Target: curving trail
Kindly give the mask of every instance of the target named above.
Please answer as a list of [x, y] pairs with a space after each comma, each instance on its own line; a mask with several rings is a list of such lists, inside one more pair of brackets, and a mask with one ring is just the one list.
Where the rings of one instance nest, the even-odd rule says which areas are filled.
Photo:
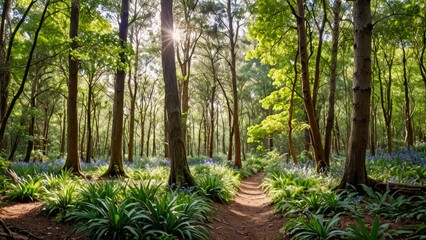
[[241, 181], [240, 190], [233, 202], [228, 205], [224, 204], [217, 204], [216, 209], [212, 215], [213, 218], [212, 223], [208, 224], [208, 229], [213, 240], [258, 240], [283, 239], [283, 235], [278, 232], [283, 224], [283, 220], [281, 216], [274, 213], [274, 208], [260, 186], [262, 180], [264, 176], [262, 172]]

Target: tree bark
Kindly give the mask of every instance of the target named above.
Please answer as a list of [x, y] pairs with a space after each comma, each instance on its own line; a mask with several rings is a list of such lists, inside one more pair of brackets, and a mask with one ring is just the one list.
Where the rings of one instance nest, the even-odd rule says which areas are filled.
[[93, 147], [92, 144], [93, 140], [92, 135], [92, 115], [91, 117], [92, 109], [92, 99], [93, 91], [92, 80], [89, 80], [88, 92], [87, 107], [87, 117], [86, 121], [87, 127], [86, 125], [87, 130], [86, 149], [86, 163], [90, 163], [92, 158]]
[[[10, 19], [11, 5], [12, 0], [5, 0], [3, 4], [0, 27], [0, 66], [2, 66], [0, 70], [0, 125], [6, 112], [7, 106], [8, 91], [8, 87], [10, 82], [10, 72], [8, 69], [8, 61], [9, 61], [6, 57], [6, 48], [7, 44], [6, 29], [6, 22], [9, 17]], [[9, 41], [13, 41], [11, 38]]]
[[10, 72], [8, 68], [11, 57], [12, 47], [14, 42], [14, 38], [21, 25], [23, 24], [31, 8], [36, 2], [36, 0], [32, 0], [13, 31], [9, 37], [8, 46], [6, 52], [6, 20], [9, 16], [11, 8], [11, 0], [5, 0], [3, 7], [0, 31], [1, 36], [0, 49], [0, 65], [5, 67], [0, 68], [0, 149], [3, 149], [3, 140], [8, 120], [16, 102], [19, 98], [23, 91], [26, 80], [28, 76], [29, 69], [31, 66], [32, 57], [36, 46], [39, 33], [43, 24], [45, 15], [50, 4], [50, 1], [46, 2], [39, 25], [36, 31], [33, 43], [24, 73], [23, 79], [17, 92], [8, 107], [8, 88], [10, 81]]
[[370, 0], [355, 0], [353, 10], [354, 26], [355, 30], [354, 39], [354, 64], [353, 85], [352, 89], [353, 93], [352, 118], [348, 155], [345, 165], [345, 170], [340, 184], [337, 188], [346, 188], [348, 184], [357, 187], [361, 184], [369, 184], [366, 169], [366, 152], [368, 139], [371, 86], [371, 40], [372, 30]]
[[409, 86], [408, 87], [409, 82], [407, 74], [407, 57], [406, 50], [404, 46], [402, 46], [403, 56], [403, 68], [404, 90], [404, 94], [405, 104], [404, 109], [405, 135], [405, 142], [408, 148], [411, 148], [414, 144], [414, 136], [412, 122], [412, 115], [410, 107]]
[[288, 137], [289, 151], [292, 158], [294, 164], [298, 165], [298, 161], [296, 152], [292, 139], [293, 126], [292, 125], [293, 116], [294, 108], [294, 99], [295, 89], [298, 78], [297, 64], [297, 60], [299, 53], [297, 52], [295, 57], [294, 66], [293, 68], [295, 73], [293, 83], [292, 81], [292, 86], [290, 99], [289, 110], [288, 128], [289, 127], [288, 133]]
[[209, 140], [208, 158], [213, 158], [214, 142], [214, 138], [215, 120], [215, 113], [214, 104], [216, 92], [216, 84], [215, 82], [211, 90], [212, 91], [211, 95], [210, 112], [210, 123]]
[[236, 67], [237, 69], [236, 62], [236, 44], [238, 37], [238, 25], [236, 31], [234, 31], [234, 15], [232, 7], [231, 0], [228, 0], [227, 3], [228, 30], [229, 38], [231, 61], [230, 60], [231, 76], [232, 85], [233, 107], [233, 128], [235, 144], [234, 147], [234, 165], [237, 169], [242, 167], [241, 154], [241, 144], [239, 124], [239, 114], [238, 97], [237, 74]]
[[69, 56], [69, 72], [68, 87], [67, 110], [67, 156], [65, 164], [63, 168], [67, 170], [69, 169], [76, 174], [81, 175], [80, 160], [78, 154], [78, 128], [77, 105], [78, 83], [78, 72], [79, 66], [78, 60], [70, 53], [78, 48], [78, 42], [74, 39], [78, 36], [79, 16], [80, 0], [71, 0], [71, 8], [70, 27], [69, 36], [72, 41]]
[[122, 50], [120, 53], [120, 59], [122, 66], [117, 70], [115, 86], [113, 109], [112, 131], [111, 136], [111, 151], [109, 168], [101, 177], [109, 177], [126, 176], [123, 165], [123, 129], [124, 107], [124, 92], [126, 72], [125, 67], [127, 64], [125, 53], [127, 42], [127, 38], [129, 19], [129, 0], [122, 0], [121, 5], [119, 32], [120, 43]]
[[331, 150], [332, 136], [332, 130], [334, 125], [334, 121], [335, 103], [335, 95], [337, 75], [337, 64], [338, 56], [339, 38], [340, 20], [341, 4], [341, 0], [335, 0], [333, 8], [334, 17], [332, 31], [332, 47], [330, 69], [329, 95], [328, 104], [328, 112], [326, 124], [325, 135], [325, 142], [324, 147], [325, 161], [328, 166], [330, 163]]
[[310, 88], [309, 69], [308, 60], [307, 38], [306, 33], [304, 11], [304, 0], [297, 0], [297, 13], [293, 12], [297, 20], [298, 37], [301, 67], [302, 73], [301, 77], [303, 97], [304, 104], [310, 127], [311, 139], [312, 145], [314, 150], [315, 158], [317, 166], [317, 172], [324, 172], [328, 166], [325, 161], [324, 149], [322, 144], [321, 137], [318, 124], [316, 118], [315, 110], [311, 95]]
[[162, 62], [163, 74], [165, 85], [165, 101], [167, 116], [167, 127], [169, 156], [171, 163], [171, 167], [169, 179], [169, 185], [188, 186], [194, 186], [196, 183], [190, 172], [187, 160], [185, 142], [183, 134], [181, 109], [177, 84], [174, 45], [172, 34], [174, 29], [173, 24], [173, 0], [161, 0], [161, 30], [162, 52]]
[[426, 31], [423, 31], [422, 43], [422, 47], [419, 58], [418, 63], [420, 70], [421, 75], [425, 86], [425, 91], [426, 89], [426, 65], [424, 61], [424, 58], [426, 50]]
[[392, 122], [393, 103], [392, 98], [392, 82], [393, 78], [392, 75], [392, 71], [394, 56], [394, 49], [390, 56], [385, 52], [384, 56], [388, 69], [388, 79], [385, 83], [386, 88], [384, 93], [383, 87], [383, 83], [381, 75], [381, 70], [378, 59], [377, 54], [377, 48], [375, 54], [376, 62], [377, 62], [379, 85], [380, 83], [380, 88], [381, 104], [384, 115], [385, 121], [386, 130], [387, 138], [387, 149], [388, 153], [392, 153], [393, 149], [393, 145], [392, 142], [393, 138], [391, 122]]

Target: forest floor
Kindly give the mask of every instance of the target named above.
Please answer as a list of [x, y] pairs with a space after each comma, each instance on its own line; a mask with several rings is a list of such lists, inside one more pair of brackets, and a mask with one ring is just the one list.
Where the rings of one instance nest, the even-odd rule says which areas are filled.
[[215, 204], [216, 209], [212, 215], [212, 222], [208, 225], [208, 229], [213, 240], [263, 240], [282, 239], [283, 235], [278, 232], [283, 225], [283, 220], [282, 215], [274, 214], [274, 207], [270, 202], [266, 195], [261, 188], [260, 185], [265, 174], [259, 173], [240, 182], [240, 190], [236, 196], [235, 201], [229, 204]]
[[[234, 202], [227, 204], [215, 204], [215, 209], [212, 214], [212, 221], [206, 226], [213, 240], [224, 240], [228, 239], [237, 240], [264, 240], [281, 239], [284, 237], [278, 233], [283, 224], [282, 216], [274, 214], [274, 208], [270, 203], [267, 197], [260, 187], [261, 182], [264, 176], [262, 172], [251, 177], [241, 181], [240, 190], [236, 197]], [[58, 223], [52, 218], [46, 217], [39, 214], [42, 207], [42, 202], [36, 202], [32, 203], [9, 203], [0, 205], [0, 219], [5, 222], [16, 240], [59, 239], [66, 239], [66, 235], [72, 226], [68, 224]], [[8, 238], [2, 237], [5, 232], [4, 228], [0, 225], [0, 240]], [[67, 238], [73, 240], [84, 239], [84, 236], [74, 236]]]

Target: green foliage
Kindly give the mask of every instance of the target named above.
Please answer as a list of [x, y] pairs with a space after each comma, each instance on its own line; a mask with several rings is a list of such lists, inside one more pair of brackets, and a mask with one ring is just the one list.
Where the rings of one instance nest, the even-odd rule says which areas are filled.
[[232, 185], [225, 180], [220, 174], [204, 174], [197, 177], [197, 185], [199, 188], [202, 195], [216, 202], [225, 203], [231, 201], [234, 197], [235, 190]]
[[47, 191], [46, 195], [48, 196], [44, 201], [44, 205], [42, 211], [45, 215], [55, 216], [55, 218], [58, 222], [63, 221], [65, 216], [70, 209], [74, 208], [77, 200], [77, 189], [75, 184], [66, 184], [57, 190]]
[[199, 213], [193, 208], [196, 206], [187, 206], [189, 205], [179, 206], [176, 202], [180, 195], [164, 195], [161, 197], [154, 200], [154, 202], [149, 201], [143, 204], [143, 208], [146, 210], [147, 220], [144, 225], [146, 229], [145, 237], [149, 238], [158, 239], [165, 236], [169, 237], [173, 236], [179, 239], [209, 239], [207, 232], [203, 227], [199, 225], [201, 223], [196, 219], [199, 217], [192, 218], [189, 216], [198, 216]]
[[143, 219], [147, 218], [146, 214], [142, 211], [138, 211], [138, 204], [127, 199], [120, 203], [116, 203], [115, 199], [107, 198], [96, 198], [89, 202], [79, 202], [79, 208], [74, 208], [67, 217], [68, 220], [76, 223], [71, 233], [84, 233], [91, 239], [142, 239], [141, 224]]
[[246, 178], [261, 171], [263, 171], [266, 164], [264, 159], [258, 156], [252, 156], [245, 161], [244, 161], [242, 169], [239, 170], [240, 175], [242, 178]]
[[366, 207], [370, 212], [382, 217], [390, 219], [395, 219], [396, 222], [400, 219], [407, 219], [418, 220], [422, 221], [426, 220], [426, 212], [425, 208], [426, 204], [426, 197], [420, 196], [408, 197], [397, 192], [390, 194], [389, 190], [383, 193], [378, 192], [374, 192], [372, 188], [362, 185], [363, 189], [367, 193], [368, 197], [366, 200]]
[[354, 240], [358, 239], [369, 240], [377, 240], [393, 238], [391, 237], [393, 236], [389, 233], [384, 232], [389, 228], [389, 224], [382, 224], [380, 225], [378, 216], [375, 216], [374, 221], [372, 225], [370, 230], [368, 230], [365, 223], [358, 217], [356, 218], [358, 225], [351, 224], [347, 232], [343, 233], [348, 239], [352, 239]]
[[58, 174], [48, 173], [43, 173], [43, 185], [48, 189], [52, 189], [50, 188], [57, 189], [66, 185], [70, 180], [71, 182], [72, 176], [71, 169], [65, 170], [63, 169], [62, 168]]
[[30, 175], [26, 175], [28, 176], [24, 178], [19, 181], [18, 184], [10, 186], [10, 190], [7, 193], [7, 198], [12, 201], [25, 202], [31, 202], [36, 201], [39, 197], [43, 189], [42, 182], [39, 178], [34, 178]]
[[0, 158], [0, 195], [4, 194], [9, 184], [9, 180], [7, 176], [6, 177], [5, 172], [10, 165], [10, 162], [6, 160], [1, 157]]
[[80, 193], [81, 202], [92, 203], [93, 203], [97, 202], [97, 199], [117, 199], [119, 200], [123, 198], [122, 193], [123, 195], [123, 188], [124, 186], [118, 181], [107, 181], [103, 182], [89, 183], [83, 187], [81, 192]]
[[334, 239], [339, 237], [344, 233], [342, 230], [338, 230], [335, 226], [340, 219], [338, 213], [329, 220], [324, 219], [324, 215], [309, 215], [306, 217], [299, 217], [295, 219], [291, 220], [285, 225], [284, 230], [287, 234], [291, 236], [295, 239], [313, 239]]
[[160, 195], [161, 191], [162, 184], [156, 183], [150, 180], [149, 181], [145, 181], [137, 183], [128, 187], [128, 195], [129, 197], [133, 197], [136, 201], [142, 202], [153, 201], [157, 195]]

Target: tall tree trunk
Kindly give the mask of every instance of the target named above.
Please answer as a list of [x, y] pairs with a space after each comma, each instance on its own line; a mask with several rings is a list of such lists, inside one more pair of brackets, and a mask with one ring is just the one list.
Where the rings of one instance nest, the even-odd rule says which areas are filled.
[[[315, 65], [314, 80], [312, 97], [312, 101], [315, 111], [317, 110], [317, 100], [319, 88], [320, 84], [319, 85], [320, 79], [320, 71], [321, 73], [320, 67], [322, 51], [323, 39], [324, 32], [326, 21], [327, 23], [327, 5], [325, 0], [321, 0], [322, 8], [323, 12], [323, 16], [321, 24], [318, 28], [318, 42], [315, 60]], [[325, 160], [328, 166], [327, 157]], [[319, 117], [319, 114], [316, 114], [317, 117]]]
[[376, 151], [376, 120], [377, 108], [375, 104], [374, 97], [374, 88], [372, 88], [372, 96], [370, 114], [371, 119], [370, 122], [370, 136], [369, 140], [370, 146], [370, 154], [374, 156]]
[[167, 124], [169, 155], [171, 163], [171, 167], [169, 181], [169, 185], [188, 186], [194, 186], [196, 183], [190, 172], [189, 165], [188, 167], [185, 145], [185, 140], [183, 134], [181, 109], [177, 84], [174, 45], [172, 34], [174, 28], [173, 25], [173, 0], [161, 0], [161, 20], [162, 60], [163, 74], [165, 85], [165, 101], [167, 116]]
[[293, 12], [297, 20], [298, 37], [300, 57], [301, 68], [302, 72], [301, 78], [304, 104], [310, 127], [311, 139], [312, 145], [314, 150], [315, 158], [317, 166], [317, 172], [324, 172], [328, 166], [325, 161], [324, 149], [322, 144], [321, 137], [318, 124], [316, 118], [314, 106], [312, 99], [310, 90], [308, 58], [307, 40], [305, 24], [304, 9], [304, 0], [297, 0], [297, 13]]
[[127, 42], [127, 38], [129, 19], [129, 0], [122, 0], [121, 5], [119, 32], [120, 43], [122, 51], [120, 53], [120, 61], [123, 65], [117, 71], [116, 75], [113, 110], [112, 130], [111, 137], [111, 151], [109, 168], [101, 177], [107, 177], [126, 176], [123, 165], [123, 133], [124, 101], [124, 92], [126, 72], [124, 68], [127, 64], [125, 53]]
[[209, 140], [208, 158], [213, 158], [214, 142], [214, 138], [215, 120], [215, 113], [214, 104], [216, 92], [216, 84], [215, 82], [212, 88], [211, 98], [210, 111], [210, 123]]
[[92, 158], [93, 147], [92, 144], [93, 140], [92, 135], [92, 119], [91, 115], [92, 109], [92, 99], [93, 91], [92, 80], [90, 80], [89, 83], [88, 90], [87, 109], [87, 118], [86, 120], [87, 124], [86, 129], [87, 127], [87, 133], [86, 152], [86, 163], [90, 163]]
[[112, 116], [112, 111], [109, 111], [108, 114], [108, 120], [106, 132], [107, 136], [106, 134], [104, 145], [104, 155], [106, 156], [107, 154], [110, 155], [110, 150], [111, 150], [110, 148], [112, 147], [108, 146], [108, 141], [109, 137], [110, 127]]
[[[138, 88], [138, 84], [139, 62], [139, 44], [140, 46], [139, 40], [136, 40], [136, 44], [135, 49], [136, 49], [135, 56], [136, 56], [134, 65], [134, 69], [133, 78], [132, 78], [130, 73], [129, 72], [128, 87], [130, 98], [130, 116], [129, 128], [128, 161], [133, 163], [134, 147], [135, 120], [136, 102], [136, 96]], [[133, 88], [132, 90], [131, 79], [133, 79]]]
[[420, 51], [420, 55], [418, 60], [418, 64], [420, 69], [420, 71], [425, 87], [425, 91], [426, 89], [426, 65], [424, 61], [424, 58], [426, 50], [426, 32], [424, 29], [423, 33], [422, 42], [422, 47]]
[[[4, 0], [1, 17], [0, 30], [0, 66], [2, 66], [0, 70], [0, 124], [1, 124], [4, 116], [5, 116], [7, 108], [8, 92], [8, 88], [10, 81], [10, 72], [8, 68], [8, 64], [9, 59], [7, 59], [6, 54], [7, 38], [6, 33], [7, 23], [6, 25], [7, 19], [10, 19], [11, 5], [12, 0]], [[13, 39], [9, 39], [9, 41], [13, 41]]]
[[238, 94], [237, 78], [236, 53], [236, 48], [238, 37], [238, 27], [234, 32], [234, 13], [232, 7], [231, 0], [227, 0], [227, 5], [228, 30], [229, 37], [229, 43], [231, 59], [230, 63], [231, 73], [232, 88], [233, 104], [233, 130], [235, 143], [234, 147], [234, 166], [238, 168], [242, 168], [241, 153], [241, 144], [239, 124], [239, 117]]
[[324, 145], [325, 161], [328, 166], [330, 163], [331, 150], [332, 136], [332, 130], [334, 126], [334, 121], [335, 115], [334, 117], [335, 107], [335, 94], [337, 75], [337, 62], [338, 58], [339, 36], [340, 22], [341, 4], [341, 0], [335, 0], [334, 3], [333, 10], [334, 16], [332, 32], [332, 47], [330, 69], [329, 95], [328, 104], [328, 112], [325, 133], [325, 143]]
[[[28, 129], [28, 136], [30, 137], [27, 142], [27, 146], [26, 153], [24, 160], [24, 162], [30, 162], [31, 156], [34, 146], [34, 138], [35, 118], [35, 114], [31, 112], [30, 119], [30, 121]], [[30, 109], [33, 110], [36, 108], [36, 95], [38, 84], [38, 79], [34, 77], [32, 84], [31, 90], [30, 105]]]
[[78, 154], [78, 129], [77, 104], [78, 82], [78, 70], [79, 68], [78, 61], [71, 53], [78, 48], [78, 44], [76, 40], [78, 33], [80, 1], [78, 0], [71, 0], [71, 7], [70, 28], [69, 35], [71, 40], [72, 40], [70, 53], [69, 54], [69, 72], [68, 87], [67, 110], [67, 156], [65, 164], [63, 169], [69, 169], [75, 173], [81, 175], [80, 160]]
[[65, 153], [65, 149], [66, 129], [66, 121], [67, 111], [65, 106], [65, 102], [64, 100], [63, 109], [63, 113], [59, 116], [61, 116], [61, 136], [60, 147], [60, 151], [61, 155]]
[[339, 188], [346, 188], [348, 184], [358, 187], [361, 184], [368, 184], [368, 181], [365, 162], [366, 162], [366, 153], [369, 131], [369, 120], [371, 93], [371, 42], [372, 30], [370, 0], [355, 0], [353, 10], [354, 26], [355, 30], [354, 39], [354, 63], [353, 86], [353, 95], [352, 118], [351, 131], [349, 143], [348, 156], [346, 160], [345, 168]]
[[412, 116], [410, 107], [409, 86], [408, 87], [409, 82], [407, 74], [407, 61], [406, 50], [404, 46], [402, 46], [403, 56], [403, 68], [404, 90], [404, 94], [405, 104], [404, 109], [405, 135], [405, 142], [408, 148], [411, 148], [414, 144], [414, 136], [412, 122]]
[[381, 105], [384, 116], [386, 130], [387, 140], [387, 150], [390, 154], [393, 150], [392, 137], [393, 139], [392, 132], [392, 125], [391, 127], [392, 117], [393, 104], [392, 97], [392, 72], [394, 53], [391, 53], [390, 58], [385, 52], [384, 58], [388, 67], [388, 79], [385, 83], [386, 91], [384, 91], [383, 80], [381, 74], [381, 70], [380, 63], [378, 57], [378, 47], [375, 47], [374, 55], [377, 69], [377, 74], [379, 82], [380, 92]]
[[297, 51], [295, 58], [294, 65], [293, 69], [295, 74], [292, 84], [291, 94], [289, 108], [289, 114], [288, 125], [289, 129], [288, 133], [288, 137], [289, 151], [292, 158], [294, 164], [298, 165], [298, 161], [296, 152], [292, 139], [292, 134], [293, 128], [292, 124], [294, 108], [294, 99], [295, 89], [298, 78], [297, 63], [297, 59], [299, 54]]

